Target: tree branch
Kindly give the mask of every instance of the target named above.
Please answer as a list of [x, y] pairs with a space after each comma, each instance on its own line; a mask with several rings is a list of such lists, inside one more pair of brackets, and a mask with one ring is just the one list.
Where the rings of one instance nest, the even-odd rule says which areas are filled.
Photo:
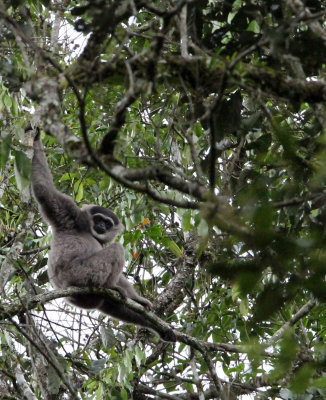
[[[67, 289], [56, 290], [36, 295], [32, 297], [28, 296], [23, 297], [20, 301], [9, 305], [3, 305], [0, 308], [0, 320], [11, 319], [16, 315], [38, 307], [58, 298], [67, 297], [79, 294], [100, 294], [112, 300], [119, 302], [123, 302], [130, 310], [135, 311], [141, 314], [152, 323], [156, 330], [165, 332], [171, 329], [170, 325], [158, 317], [151, 311], [146, 311], [144, 307], [131, 299], [122, 300], [120, 296], [113, 290], [100, 288], [83, 288], [71, 287]], [[227, 344], [228, 343], [209, 343], [195, 338], [183, 333], [173, 330], [178, 341], [186, 344], [202, 352], [205, 351], [227, 351], [237, 353], [247, 353], [247, 346]]]
[[300, 310], [294, 315], [277, 331], [275, 333], [267, 342], [268, 346], [273, 344], [278, 341], [287, 329], [292, 326], [302, 318], [305, 316], [316, 306], [317, 302], [315, 299], [311, 299], [311, 300], [307, 302], [304, 306], [302, 306]]

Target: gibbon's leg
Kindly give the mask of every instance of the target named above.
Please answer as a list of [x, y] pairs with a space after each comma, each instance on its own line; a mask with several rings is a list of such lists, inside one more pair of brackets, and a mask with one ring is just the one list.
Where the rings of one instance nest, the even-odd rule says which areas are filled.
[[86, 258], [75, 259], [72, 263], [63, 270], [57, 273], [59, 274], [58, 279], [67, 282], [67, 286], [87, 287], [87, 286], [107, 288], [117, 288], [117, 284], [123, 269], [125, 260], [124, 257], [124, 250], [120, 243], [112, 243], [107, 247], [97, 252]]
[[145, 327], [151, 328], [152, 326], [150, 322], [149, 322], [140, 314], [127, 308], [127, 306], [110, 299], [103, 299], [102, 304], [98, 308], [101, 312], [125, 322], [138, 325]]
[[78, 307], [89, 310], [94, 309], [96, 309], [102, 302], [102, 298], [100, 295], [90, 294], [85, 294], [81, 295], [75, 295], [72, 297], [67, 297], [66, 300], [71, 304]]
[[148, 328], [157, 333], [165, 341], [171, 342], [175, 342], [176, 340], [175, 334], [171, 328], [168, 328], [164, 330], [157, 331], [157, 329], [148, 321], [140, 314], [129, 309], [124, 305], [108, 299], [104, 299], [102, 305], [97, 309], [108, 315], [128, 323], [138, 325], [142, 327]]
[[[148, 309], [151, 309], [151, 302], [139, 295], [137, 293], [129, 281], [122, 274], [122, 270], [124, 266], [124, 250], [120, 243], [112, 243], [112, 244], [89, 257], [82, 260], [77, 260], [68, 268], [62, 272], [62, 280], [68, 280], [69, 284], [67, 286], [85, 287], [89, 286], [116, 289], [123, 298], [128, 297], [138, 302]], [[79, 306], [83, 302], [79, 299], [75, 304]], [[91, 308], [89, 305], [87, 308]]]
[[127, 279], [124, 275], [120, 275], [118, 283], [117, 282], [118, 287], [123, 288], [123, 289], [127, 295], [127, 297], [139, 303], [144, 306], [148, 310], [152, 308], [152, 304], [150, 301], [143, 297], [139, 295], [138, 294], [132, 285]]

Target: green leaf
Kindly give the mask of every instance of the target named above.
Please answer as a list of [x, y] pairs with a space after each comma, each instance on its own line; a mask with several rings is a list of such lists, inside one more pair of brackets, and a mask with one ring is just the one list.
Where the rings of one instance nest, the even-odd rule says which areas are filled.
[[162, 235], [162, 227], [159, 225], [155, 225], [148, 227], [145, 232], [146, 237], [150, 237], [152, 239], [157, 243], [159, 243], [161, 239]]
[[31, 177], [31, 162], [24, 153], [20, 151], [16, 151], [15, 156], [15, 176], [18, 188], [21, 191], [27, 186], [29, 185]]
[[80, 202], [83, 198], [83, 183], [80, 181], [76, 181], [74, 185], [74, 190], [76, 194], [76, 202]]
[[4, 137], [0, 143], [0, 167], [4, 167], [6, 164], [8, 160], [10, 151], [10, 148], [12, 137], [9, 133], [6, 137]]
[[15, 126], [15, 132], [17, 137], [21, 140], [23, 140], [25, 136], [25, 132], [23, 128], [19, 126]]
[[20, 151], [16, 151], [15, 155], [15, 159], [17, 166], [19, 172], [21, 176], [22, 176], [26, 179], [30, 180], [31, 176], [31, 161], [24, 153]]
[[12, 100], [12, 105], [11, 110], [12, 114], [14, 117], [18, 117], [19, 113], [17, 101], [14, 97]]
[[9, 110], [11, 107], [13, 102], [12, 101], [11, 97], [6, 94], [4, 94], [3, 99], [4, 104]]
[[246, 316], [249, 312], [249, 303], [247, 298], [243, 299], [241, 299], [239, 310], [240, 310], [241, 315]]
[[104, 396], [103, 391], [103, 385], [101, 384], [100, 383], [96, 391], [96, 400], [103, 400]]
[[198, 231], [199, 236], [201, 236], [201, 238], [206, 239], [208, 237], [209, 231], [208, 225], [206, 221], [207, 220], [202, 219], [199, 224], [197, 229]]
[[136, 345], [135, 352], [135, 358], [137, 366], [140, 367], [140, 366], [142, 362], [142, 361], [146, 359], [146, 357], [142, 350], [137, 346]]
[[183, 215], [182, 220], [182, 226], [185, 232], [189, 231], [192, 227], [191, 220], [191, 213], [190, 211], [186, 211]]
[[101, 325], [100, 327], [100, 331], [101, 337], [103, 344], [106, 349], [111, 349], [109, 348], [113, 347], [116, 342], [116, 338], [112, 329], [109, 324], [105, 326]]
[[128, 394], [125, 388], [121, 388], [120, 395], [121, 393], [121, 399], [124, 400], [128, 400]]
[[183, 249], [182, 249], [173, 241], [169, 239], [165, 238], [162, 240], [162, 244], [166, 247], [175, 255], [179, 258], [181, 258], [183, 255]]
[[91, 362], [90, 369], [91, 373], [96, 374], [103, 370], [105, 368], [106, 360], [104, 359], [98, 359], [100, 360], [95, 360]]
[[314, 369], [312, 365], [308, 364], [304, 365], [297, 370], [291, 382], [291, 386], [290, 387], [294, 392], [299, 393], [304, 393], [308, 386], [310, 386], [310, 381], [314, 373]]
[[232, 24], [231, 23], [233, 19], [237, 13], [237, 10], [236, 12], [232, 12], [228, 14], [227, 21], [228, 24]]
[[248, 26], [247, 31], [250, 31], [255, 33], [259, 33], [260, 31], [260, 27], [257, 22], [258, 21], [254, 20], [253, 21], [252, 20]]
[[318, 378], [313, 381], [311, 386], [321, 389], [326, 390], [326, 377], [320, 377], [322, 378]]
[[67, 172], [65, 173], [61, 176], [59, 181], [61, 182], [66, 181], [70, 181], [78, 175], [73, 173]]

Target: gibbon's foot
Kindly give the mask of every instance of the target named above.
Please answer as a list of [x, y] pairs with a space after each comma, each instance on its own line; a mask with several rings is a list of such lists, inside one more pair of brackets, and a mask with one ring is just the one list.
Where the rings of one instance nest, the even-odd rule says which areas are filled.
[[126, 301], [127, 297], [126, 293], [124, 292], [126, 291], [119, 287], [110, 287], [110, 289], [117, 291], [119, 295], [123, 301]]
[[150, 301], [144, 298], [139, 299], [135, 300], [140, 304], [148, 311], [150, 311], [151, 310], [153, 305], [152, 304]]

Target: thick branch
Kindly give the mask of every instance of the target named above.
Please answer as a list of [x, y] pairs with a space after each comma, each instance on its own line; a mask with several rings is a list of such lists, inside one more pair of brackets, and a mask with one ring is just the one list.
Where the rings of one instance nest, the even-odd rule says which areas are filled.
[[260, 85], [260, 87], [266, 91], [296, 102], [306, 102], [311, 103], [322, 102], [326, 100], [326, 81], [315, 81], [296, 79], [284, 75], [280, 72], [273, 70], [267, 70], [265, 67], [259, 68], [251, 66], [246, 66], [246, 76]]
[[[116, 301], [121, 302], [125, 301], [125, 305], [132, 310], [140, 313], [153, 324], [158, 331], [163, 331], [171, 329], [170, 325], [158, 317], [152, 312], [145, 311], [144, 307], [130, 299], [122, 300], [120, 296], [113, 290], [98, 288], [82, 288], [72, 287], [62, 290], [57, 290], [37, 295], [32, 297], [26, 296], [16, 303], [0, 307], [0, 320], [10, 319], [18, 314], [38, 307], [58, 298], [67, 297], [78, 294], [100, 294]], [[188, 335], [174, 330], [177, 340], [186, 344], [202, 352], [205, 351], [226, 351], [238, 353], [247, 353], [247, 346], [235, 345], [224, 343], [209, 343], [199, 340]]]
[[155, 301], [155, 311], [161, 314], [168, 311], [174, 311], [174, 309], [171, 310], [171, 305], [176, 307], [183, 301], [184, 295], [184, 290], [188, 284], [192, 277], [195, 268], [197, 264], [197, 255], [198, 241], [196, 237], [194, 240], [189, 239], [185, 242], [184, 247], [184, 255], [181, 261], [182, 263], [178, 268], [176, 274], [170, 281], [161, 294], [158, 295]]
[[130, 299], [122, 300], [120, 296], [115, 291], [98, 288], [85, 288], [69, 287], [71, 288], [44, 293], [31, 297], [25, 296], [18, 304], [18, 302], [9, 306], [3, 306], [0, 310], [0, 320], [13, 317], [13, 316], [25, 311], [33, 309], [50, 301], [58, 298], [71, 296], [75, 294], [101, 294], [109, 298], [118, 302], [123, 302], [132, 310], [145, 316], [159, 332], [169, 330], [171, 329], [169, 325], [154, 314], [154, 313], [145, 311], [144, 307]]
[[165, 184], [171, 188], [177, 190], [181, 192], [195, 197], [202, 202], [203, 199], [203, 194], [206, 190], [204, 188], [197, 184], [186, 180], [178, 176], [168, 172], [158, 167], [154, 168], [152, 167], [135, 169], [131, 170], [120, 167], [120, 174], [122, 177], [132, 181], [141, 180], [139, 181], [148, 180], [157, 180]]
[[[292, 101], [314, 103], [326, 101], [326, 82], [322, 80], [306, 80], [293, 78], [285, 74], [274, 69], [269, 69], [266, 67], [259, 67], [243, 63], [242, 66], [243, 71], [239, 79], [242, 83], [245, 78], [248, 82], [253, 81], [255, 85], [254, 86], [257, 90], [257, 86], [265, 91]], [[193, 66], [195, 61], [182, 58], [170, 57], [166, 58], [166, 64], [171, 71], [178, 71], [182, 76], [184, 81], [189, 89], [198, 90], [193, 84], [195, 81], [199, 87], [205, 88], [205, 95], [212, 93], [219, 92], [222, 83], [225, 70], [224, 66], [217, 68], [213, 71], [208, 68], [206, 62], [200, 62], [201, 74], [199, 77], [194, 75]], [[231, 86], [238, 85], [237, 78], [237, 72], [233, 72], [227, 86]], [[179, 83], [175, 82], [176, 86]]]

